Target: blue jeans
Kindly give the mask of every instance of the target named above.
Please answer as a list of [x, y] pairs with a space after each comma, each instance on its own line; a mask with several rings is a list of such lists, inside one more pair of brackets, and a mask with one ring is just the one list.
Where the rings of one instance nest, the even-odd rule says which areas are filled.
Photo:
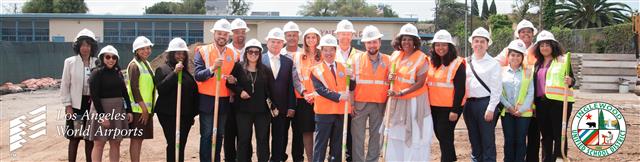
[[531, 119], [530, 117], [516, 117], [506, 112], [506, 115], [502, 117], [502, 123], [505, 143], [504, 141], [504, 161], [524, 162], [526, 153], [526, 137], [528, 132], [529, 126]]
[[326, 159], [332, 162], [337, 162], [341, 161], [341, 150], [342, 139], [343, 119], [344, 115], [334, 114], [316, 114], [315, 119], [316, 125], [314, 134], [315, 134], [314, 144], [313, 149], [314, 150], [313, 157], [313, 162], [321, 162], [325, 161], [325, 157], [327, 148], [327, 143], [331, 140], [331, 150], [329, 159]]
[[[200, 112], [199, 116], [200, 126], [200, 146], [199, 153], [201, 162], [212, 162], [212, 145], [213, 125], [213, 121], [214, 117], [212, 111], [208, 112], [205, 112], [201, 110], [211, 107], [209, 108], [214, 109], [214, 99], [212, 96], [200, 95]], [[220, 102], [218, 114], [218, 119], [216, 135], [216, 146], [215, 157], [214, 162], [220, 162], [220, 154], [222, 146], [224, 131], [224, 127], [226, 122], [227, 116], [226, 109], [230, 108], [230, 104], [228, 98], [220, 98]]]
[[495, 109], [494, 114], [493, 121], [487, 122], [484, 120], [485, 112], [489, 103], [489, 97], [481, 98], [482, 99], [469, 98], [464, 106], [463, 117], [468, 130], [468, 134], [472, 149], [471, 158], [473, 162], [496, 162], [496, 156], [495, 131], [496, 121], [498, 117], [498, 109]]

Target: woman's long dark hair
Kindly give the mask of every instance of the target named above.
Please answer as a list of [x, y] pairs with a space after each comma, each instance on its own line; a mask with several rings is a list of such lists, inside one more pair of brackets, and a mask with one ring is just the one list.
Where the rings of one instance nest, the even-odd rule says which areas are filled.
[[95, 57], [98, 52], [98, 45], [96, 41], [90, 37], [86, 36], [79, 36], [73, 44], [73, 49], [75, 53], [75, 54], [80, 55], [80, 48], [82, 45], [82, 43], [86, 43], [90, 45], [91, 46], [91, 50], [90, 57]]
[[457, 50], [453, 44], [449, 43], [447, 43], [448, 47], [448, 52], [442, 57], [439, 56], [435, 51], [435, 44], [437, 43], [432, 43], [432, 46], [430, 52], [431, 58], [431, 62], [436, 69], [440, 67], [441, 65], [448, 66], [449, 66], [450, 63], [457, 58], [457, 54], [458, 54]]
[[[171, 52], [167, 52], [166, 58], [164, 59], [166, 59], [165, 63], [170, 67], [173, 69], [175, 69], [175, 67], [178, 62], [175, 58], [175, 54], [179, 52], [177, 51], [169, 51]], [[184, 67], [182, 68], [184, 69], [187, 71], [189, 71], [185, 69], [189, 69], [188, 67], [189, 63], [188, 60], [190, 60], [189, 56], [187, 52], [188, 51], [179, 51], [182, 52], [185, 57], [183, 58], [185, 58], [182, 64], [183, 64]]]
[[543, 44], [548, 44], [551, 46], [552, 50], [552, 51], [551, 55], [553, 59], [555, 59], [559, 56], [563, 55], [565, 51], [564, 49], [558, 42], [550, 40], [545, 40], [541, 42], [535, 44], [534, 49], [535, 58], [537, 59], [535, 66], [537, 67], [543, 64], [544, 62], [544, 57], [541, 53], [540, 50], [540, 46]]
[[394, 40], [392, 40], [391, 44], [394, 49], [398, 51], [402, 50], [401, 42], [403, 37], [407, 36], [412, 38], [413, 40], [415, 49], [413, 50], [420, 50], [421, 44], [421, 42], [419, 38], [414, 36], [408, 35], [399, 35], [401, 36], [397, 36]]
[[[306, 42], [306, 36], [307, 35], [303, 36], [303, 45], [304, 55], [302, 57], [303, 60], [307, 59], [308, 54], [312, 52], [310, 51], [309, 50], [309, 46]], [[321, 57], [320, 50], [316, 48], [317, 49], [311, 49], [316, 55], [314, 59], [317, 61], [320, 61], [321, 59]], [[320, 42], [320, 36], [316, 34], [318, 41], [316, 42]], [[311, 34], [315, 34], [316, 33], [309, 33]], [[315, 46], [319, 45], [319, 43]]]
[[[249, 47], [244, 50], [243, 59], [243, 61], [239, 63], [242, 67], [244, 72], [245, 72], [246, 76], [249, 76], [250, 74], [251, 73], [247, 70], [249, 65], [248, 54], [249, 49], [251, 49], [255, 48], [259, 50], [259, 52], [256, 67], [256, 73], [257, 71], [259, 75], [260, 73], [260, 72], [266, 68], [261, 62], [262, 58], [262, 51], [260, 48], [256, 47]], [[263, 79], [267, 79], [266, 77], [268, 76], [264, 75], [263, 78]]]

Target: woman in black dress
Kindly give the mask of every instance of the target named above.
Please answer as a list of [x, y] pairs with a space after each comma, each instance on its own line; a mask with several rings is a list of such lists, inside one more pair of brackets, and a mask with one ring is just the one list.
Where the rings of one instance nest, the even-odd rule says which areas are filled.
[[260, 63], [262, 50], [260, 42], [254, 39], [247, 42], [244, 52], [243, 58], [243, 62], [236, 63], [231, 73], [233, 78], [237, 78], [235, 84], [227, 82], [227, 86], [234, 92], [234, 100], [239, 102], [234, 106], [238, 128], [238, 161], [242, 162], [251, 161], [252, 152], [251, 148], [252, 126], [255, 127], [256, 132], [258, 161], [269, 161], [269, 127], [271, 116], [269, 107], [267, 101], [270, 97], [270, 90], [269, 83], [273, 80], [273, 76], [266, 66]]

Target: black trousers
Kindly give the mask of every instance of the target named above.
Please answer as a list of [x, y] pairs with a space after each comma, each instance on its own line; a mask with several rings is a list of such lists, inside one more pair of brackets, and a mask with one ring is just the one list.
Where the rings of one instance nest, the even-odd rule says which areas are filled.
[[[552, 162], [556, 160], [556, 158], [561, 157], [561, 147], [562, 120], [562, 116], [563, 102], [559, 101], [551, 100], [545, 97], [537, 97], [534, 101], [536, 106], [537, 118], [538, 125], [543, 127], [539, 127], [542, 136], [543, 156], [543, 162]], [[570, 116], [572, 109], [572, 104], [574, 103], [569, 102], [567, 112], [567, 123]], [[563, 153], [566, 155], [568, 143], [565, 139], [565, 149]]]
[[271, 116], [269, 112], [258, 113], [242, 112], [236, 112], [236, 118], [238, 129], [238, 153], [237, 160], [240, 162], [250, 162], [252, 155], [252, 139], [253, 129], [255, 129], [258, 161], [263, 162], [269, 160], [269, 138], [270, 124]]
[[[352, 142], [352, 138], [351, 131], [347, 131], [347, 137], [346, 146], [347, 148], [345, 152], [345, 157], [346, 161], [350, 162], [352, 161], [351, 154]], [[351, 130], [351, 124], [352, 116], [350, 115], [349, 114], [348, 119], [347, 130]], [[333, 140], [331, 140], [330, 143], [330, 145], [333, 145]], [[332, 148], [330, 146], [330, 152], [332, 152]], [[334, 138], [338, 138], [336, 137], [331, 137]], [[342, 134], [339, 135], [342, 136]], [[343, 141], [338, 141], [341, 142]]]
[[527, 149], [525, 162], [539, 162], [540, 150], [540, 142], [541, 144], [540, 136], [540, 132], [539, 130], [537, 121], [535, 117], [534, 117], [530, 123], [527, 138]]
[[286, 154], [286, 150], [288, 142], [288, 135], [290, 124], [291, 119], [286, 117], [286, 111], [284, 112], [281, 111], [278, 116], [272, 118], [271, 122], [272, 126], [272, 130], [271, 135], [272, 135], [271, 144], [272, 148], [271, 157], [271, 161], [277, 162], [284, 161], [288, 160], [288, 155]]
[[227, 121], [225, 125], [224, 139], [223, 146], [224, 151], [225, 161], [230, 162], [235, 162], [237, 159], [236, 155], [237, 153], [237, 145], [236, 145], [239, 140], [237, 139], [238, 133], [238, 128], [236, 120], [236, 111], [234, 110], [235, 106], [234, 107], [232, 102], [232, 108], [227, 111], [228, 113], [227, 118], [228, 116]]
[[[432, 108], [432, 116], [434, 127], [434, 131], [435, 135], [439, 142], [441, 155], [441, 162], [448, 162], [457, 161], [455, 149], [454, 144], [454, 133], [455, 127], [458, 121], [457, 119], [453, 122], [449, 121], [450, 108]], [[459, 119], [461, 114], [459, 114], [458, 119]]]
[[[166, 162], [175, 162], [175, 137], [176, 139], [175, 132], [176, 119], [175, 115], [160, 114], [158, 112], [157, 116], [164, 133], [165, 139], [167, 143], [166, 150]], [[189, 116], [181, 116], [180, 125], [180, 141], [179, 160], [180, 162], [184, 161], [184, 153], [188, 135], [191, 128], [194, 123], [194, 118]]]

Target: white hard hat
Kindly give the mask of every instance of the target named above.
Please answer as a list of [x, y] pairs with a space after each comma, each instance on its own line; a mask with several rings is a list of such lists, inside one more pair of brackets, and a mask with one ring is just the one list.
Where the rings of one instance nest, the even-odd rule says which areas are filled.
[[176, 37], [169, 42], [167, 50], [164, 52], [179, 51], [189, 51], [189, 50], [185, 41], [182, 39], [178, 37]]
[[400, 31], [397, 35], [397, 36], [406, 35], [414, 36], [419, 38], [417, 27], [412, 24], [408, 23], [401, 27]]
[[342, 20], [337, 24], [336, 31], [335, 29], [334, 33], [343, 32], [349, 32], [354, 33], [356, 32], [353, 25], [350, 21], [346, 20]]
[[363, 30], [362, 34], [361, 42], [366, 42], [378, 39], [382, 37], [383, 37], [383, 33], [382, 35], [378, 28], [372, 25], [367, 25]]
[[154, 45], [149, 39], [144, 36], [138, 36], [134, 41], [132, 45], [133, 48], [132, 51], [133, 52], [135, 53], [136, 50], [140, 48], [148, 46], [152, 46]]
[[316, 47], [319, 49], [324, 46], [336, 47], [336, 48], [338, 47], [338, 43], [336, 38], [332, 35], [331, 34], [327, 34], [321, 37], [320, 44]]
[[308, 34], [309, 34], [313, 33], [318, 35], [319, 36], [321, 35], [319, 31], [316, 29], [312, 27], [308, 29], [304, 32], [303, 37], [307, 35]]
[[468, 40], [471, 44], [474, 37], [482, 37], [488, 39], [488, 44], [489, 46], [493, 43], [491, 37], [490, 39], [490, 34], [485, 28], [481, 27], [475, 29], [472, 34], [468, 39]]
[[513, 50], [517, 51], [523, 54], [525, 54], [527, 50], [525, 43], [521, 40], [520, 39], [516, 39], [511, 42], [510, 43], [507, 48]]
[[263, 50], [261, 42], [256, 39], [252, 39], [247, 42], [246, 43], [244, 49], [245, 53], [247, 50], [245, 50], [251, 47], [255, 47], [259, 48], [262, 53]]
[[455, 42], [454, 44], [451, 34], [448, 31], [444, 30], [440, 30], [434, 34], [434, 37], [432, 41], [430, 42], [435, 43], [437, 42], [442, 43], [449, 43], [455, 46]]
[[272, 29], [268, 32], [267, 38], [266, 36], [265, 40], [268, 41], [270, 39], [276, 39], [284, 41], [286, 41], [285, 39], [283, 30], [277, 27]]
[[554, 35], [551, 32], [544, 30], [542, 31], [537, 35], [536, 40], [536, 45], [539, 42], [546, 40], [551, 40], [557, 42], [559, 42], [555, 39]]
[[88, 37], [94, 40], [95, 41], [97, 41], [95, 35], [91, 30], [85, 28], [83, 29], [79, 32], [75, 38], [76, 42], [77, 41], [79, 37], [84, 36]]
[[285, 32], [300, 32], [299, 26], [295, 23], [292, 21], [290, 21], [284, 25], [283, 30]]
[[117, 49], [115, 48], [111, 45], [106, 45], [108, 46], [103, 47], [100, 51], [98, 55], [99, 58], [102, 54], [106, 53], [110, 53], [116, 55], [118, 58], [119, 56]]
[[246, 22], [243, 20], [239, 18], [234, 19], [231, 23], [231, 30], [241, 29], [245, 29], [245, 31], [250, 31], [250, 30], [247, 26]]
[[522, 29], [527, 28], [531, 28], [533, 32], [533, 35], [535, 35], [537, 34], [537, 30], [531, 22], [525, 19], [523, 19], [523, 20], [519, 22], [517, 26], [515, 31], [514, 32], [514, 36], [517, 38], [519, 38], [519, 36], [518, 32]]
[[227, 19], [221, 19], [215, 22], [213, 28], [209, 31], [213, 33], [216, 31], [231, 32], [231, 26]]

